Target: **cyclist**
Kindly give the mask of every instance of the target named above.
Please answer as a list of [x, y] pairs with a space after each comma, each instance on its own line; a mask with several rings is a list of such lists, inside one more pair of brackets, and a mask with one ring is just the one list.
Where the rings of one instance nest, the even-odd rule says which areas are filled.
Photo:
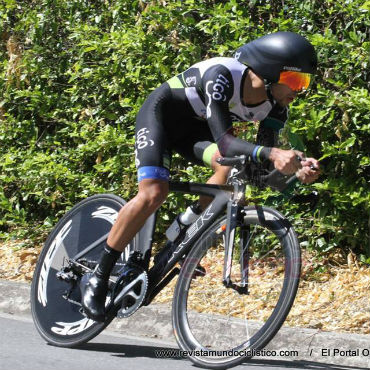
[[[277, 32], [259, 38], [244, 45], [236, 51], [234, 58], [219, 57], [206, 60], [192, 66], [184, 72], [170, 79], [151, 93], [139, 111], [136, 123], [135, 153], [138, 170], [138, 194], [122, 208], [110, 233], [96, 269], [88, 278], [87, 284], [82, 284], [82, 304], [86, 315], [97, 321], [105, 321], [105, 303], [110, 273], [125, 247], [144, 224], [147, 218], [158, 209], [167, 197], [169, 176], [170, 157], [172, 149], [195, 163], [199, 163], [199, 150], [204, 161], [212, 166], [214, 173], [207, 183], [222, 184], [226, 182], [229, 168], [217, 164], [216, 159], [221, 156], [247, 155], [256, 163], [267, 162], [286, 175], [295, 173], [302, 183], [310, 183], [318, 178], [320, 172], [311, 168], [320, 168], [317, 159], [303, 157], [303, 153], [290, 150], [283, 150], [276, 147], [278, 132], [285, 124], [288, 114], [288, 106], [301, 90], [308, 88], [311, 76], [317, 69], [317, 59], [314, 47], [303, 37], [293, 32]], [[232, 121], [260, 121], [256, 145], [233, 136]]]

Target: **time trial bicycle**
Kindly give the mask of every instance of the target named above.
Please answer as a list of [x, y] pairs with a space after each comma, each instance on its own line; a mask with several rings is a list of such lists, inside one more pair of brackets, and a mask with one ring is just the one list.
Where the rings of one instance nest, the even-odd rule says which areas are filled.
[[[172, 320], [175, 337], [180, 348], [188, 352], [190, 360], [201, 367], [219, 369], [234, 366], [252, 357], [253, 353], [265, 347], [277, 333], [289, 313], [297, 292], [301, 265], [300, 249], [296, 234], [290, 222], [279, 212], [269, 207], [258, 205], [246, 205], [245, 192], [248, 181], [249, 159], [245, 156], [230, 158], [220, 158], [218, 163], [233, 167], [227, 185], [222, 186], [184, 182], [180, 183], [170, 182], [170, 190], [189, 194], [211, 196], [213, 200], [181, 237], [173, 243], [169, 242], [151, 259], [152, 240], [156, 222], [156, 214], [152, 215], [123, 252], [110, 277], [109, 291], [106, 302], [107, 319], [103, 323], [93, 321], [84, 315], [81, 305], [80, 285], [87, 273], [92, 272], [96, 266], [98, 257], [119, 211], [126, 204], [122, 198], [111, 194], [100, 194], [92, 196], [75, 205], [57, 224], [46, 241], [35, 270], [31, 292], [32, 315], [38, 332], [50, 344], [63, 347], [75, 347], [90, 340], [100, 333], [115, 317], [124, 318], [133, 314], [142, 306], [149, 305], [168, 283], [178, 276], [172, 303]], [[266, 183], [276, 175], [276, 171], [259, 176], [259, 184]], [[126, 264], [130, 256], [130, 264]]]

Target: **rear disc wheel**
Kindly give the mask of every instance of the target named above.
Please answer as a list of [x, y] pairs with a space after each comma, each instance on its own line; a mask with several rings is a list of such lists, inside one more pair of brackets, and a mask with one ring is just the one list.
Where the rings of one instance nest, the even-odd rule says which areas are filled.
[[[69, 266], [70, 260], [87, 261], [82, 264], [94, 265], [99, 257], [109, 232], [118, 215], [119, 210], [124, 206], [125, 202], [122, 198], [109, 194], [99, 194], [88, 198], [75, 205], [57, 224], [49, 236], [39, 257], [34, 274], [31, 289], [31, 307], [33, 320], [40, 335], [50, 344], [63, 347], [73, 347], [86, 342], [101, 332], [114, 318], [114, 313], [103, 323], [96, 322], [83, 315], [80, 304], [81, 298], [79, 283], [80, 276], [71, 272], [72, 279], [68, 282], [57, 277], [57, 273]], [[82, 253], [88, 246], [92, 247], [89, 251]]]

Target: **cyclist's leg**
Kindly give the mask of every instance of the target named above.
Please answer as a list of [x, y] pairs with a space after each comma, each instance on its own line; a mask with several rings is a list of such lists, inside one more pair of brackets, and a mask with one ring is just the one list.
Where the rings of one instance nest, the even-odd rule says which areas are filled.
[[138, 194], [123, 207], [119, 213], [116, 221], [112, 228], [107, 241], [108, 245], [115, 250], [122, 252], [127, 245], [141, 228], [149, 216], [157, 210], [166, 199], [168, 192], [168, 181], [157, 179], [153, 179], [147, 178], [140, 181]]
[[135, 143], [136, 164], [138, 168], [139, 191], [137, 195], [122, 208], [110, 233], [106, 244], [103, 250], [96, 270], [81, 283], [81, 288], [83, 297], [82, 304], [87, 315], [97, 321], [103, 321], [105, 317], [105, 303], [108, 287], [109, 276], [121, 253], [129, 242], [144, 224], [146, 220], [153, 212], [157, 210], [166, 198], [168, 193], [169, 166], [168, 143], [165, 131], [162, 124], [163, 114], [162, 104], [170, 97], [166, 86], [162, 85], [149, 96], [142, 107], [137, 117]]
[[201, 156], [204, 164], [207, 166], [211, 167], [214, 173], [207, 182], [209, 184], [215, 184], [222, 185], [226, 183], [231, 167], [227, 166], [221, 166], [217, 161], [218, 158], [222, 157], [218, 149], [217, 144], [210, 142], [207, 141], [203, 142], [199, 142], [195, 144], [198, 151], [197, 154]]
[[[193, 161], [211, 168], [215, 173], [207, 180], [207, 184], [223, 185], [226, 184], [227, 180], [231, 167], [225, 166], [221, 166], [216, 160], [221, 157], [222, 157], [218, 149], [217, 144], [209, 140], [211, 138], [211, 134], [205, 131], [203, 135], [200, 139], [194, 142], [192, 148], [194, 155]], [[205, 209], [210, 202], [213, 201], [211, 197], [204, 196], [200, 196], [199, 203], [202, 209]], [[202, 139], [206, 141], [201, 141]]]
[[109, 235], [107, 242], [102, 252], [97, 268], [89, 279], [86, 285], [82, 287], [83, 293], [83, 297], [82, 304], [86, 313], [92, 318], [97, 321], [104, 321], [105, 317], [105, 303], [108, 287], [109, 276], [121, 253], [127, 245], [141, 228], [149, 216], [158, 209], [166, 198], [168, 193], [168, 182], [164, 180], [146, 178], [139, 183], [139, 189], [138, 194], [121, 209]]
[[122, 252], [126, 246], [144, 224], [148, 217], [157, 210], [166, 199], [168, 192], [168, 186], [170, 159], [168, 139], [163, 122], [166, 116], [168, 108], [166, 102], [170, 101], [172, 97], [170, 89], [167, 83], [163, 85], [150, 94], [137, 115], [135, 131], [135, 162], [138, 169], [138, 194], [122, 208], [115, 223], [112, 228], [108, 238], [107, 243], [110, 247], [116, 251]]
[[[221, 166], [216, 160], [221, 157], [222, 157], [220, 153], [216, 144], [212, 142], [206, 149], [208, 149], [210, 156], [210, 165], [214, 173], [207, 181], [207, 184], [211, 184], [222, 185], [226, 184], [227, 180], [231, 167], [227, 166]], [[212, 200], [212, 198], [205, 196], [200, 196], [199, 203], [202, 209], [205, 209]]]

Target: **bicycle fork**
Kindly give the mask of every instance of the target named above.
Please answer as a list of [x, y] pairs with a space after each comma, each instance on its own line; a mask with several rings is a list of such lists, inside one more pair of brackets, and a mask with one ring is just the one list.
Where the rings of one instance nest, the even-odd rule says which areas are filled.
[[[243, 215], [244, 211], [244, 207], [239, 204], [244, 202], [244, 191], [240, 191], [238, 185], [235, 185], [233, 198], [228, 202], [227, 209], [227, 217], [226, 230], [224, 238], [225, 251], [223, 275], [223, 283], [226, 287], [231, 288], [242, 294], [249, 294], [248, 286], [249, 266], [249, 255], [250, 233], [250, 229], [249, 225], [244, 225]], [[240, 234], [240, 283], [236, 284], [231, 279], [231, 274], [233, 261], [233, 257], [235, 245], [235, 233], [237, 225], [239, 226]]]

